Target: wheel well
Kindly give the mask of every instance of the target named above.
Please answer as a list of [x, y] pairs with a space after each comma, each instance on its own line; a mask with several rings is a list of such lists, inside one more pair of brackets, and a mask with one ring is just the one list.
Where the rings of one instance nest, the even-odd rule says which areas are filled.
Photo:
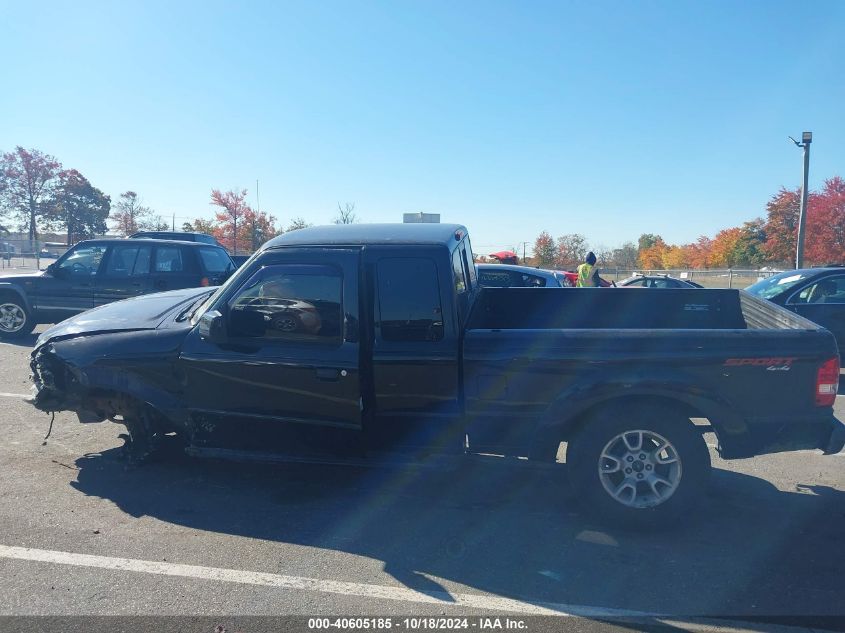
[[24, 297], [18, 292], [14, 290], [7, 288], [0, 288], [0, 299], [4, 299], [9, 298], [16, 300], [18, 302], [28, 311], [29, 307]]
[[[629, 411], [640, 406], [652, 406], [656, 405], [668, 408], [689, 419], [707, 417], [701, 410], [687, 403], [666, 396], [654, 395], [633, 395], [619, 397], [597, 403], [581, 411], [571, 418], [558, 425], [551, 425], [544, 432], [539, 433], [532, 445], [531, 458], [546, 461], [555, 461], [560, 442], [569, 441], [577, 435], [586, 424], [600, 412], [610, 409], [620, 409], [624, 411]], [[712, 422], [710, 426], [701, 428], [716, 432], [718, 438], [718, 432]]]
[[171, 431], [176, 430], [174, 426], [160, 410], [151, 404], [127, 393], [116, 391], [98, 391], [89, 395], [88, 401], [92, 409], [102, 414], [105, 418], [112, 419], [119, 415], [125, 419], [127, 416], [147, 414], [166, 430]]

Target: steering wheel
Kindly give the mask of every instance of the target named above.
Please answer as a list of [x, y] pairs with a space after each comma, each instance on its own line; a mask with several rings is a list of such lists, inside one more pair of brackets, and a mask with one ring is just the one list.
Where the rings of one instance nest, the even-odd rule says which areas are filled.
[[89, 272], [89, 268], [79, 262], [74, 262], [71, 266], [71, 273], [85, 273]]
[[240, 304], [241, 307], [247, 307], [245, 306], [254, 307], [262, 307], [266, 306], [266, 300], [262, 297], [252, 297]]

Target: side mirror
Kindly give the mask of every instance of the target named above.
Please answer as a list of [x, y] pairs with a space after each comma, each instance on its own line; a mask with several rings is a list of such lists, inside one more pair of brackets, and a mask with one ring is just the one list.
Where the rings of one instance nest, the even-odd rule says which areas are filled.
[[55, 276], [56, 271], [56, 267], [55, 263], [52, 263], [47, 266], [45, 270], [46, 273], [52, 276]]
[[227, 340], [225, 322], [222, 314], [216, 310], [205, 312], [198, 323], [200, 338], [219, 344], [225, 343]]

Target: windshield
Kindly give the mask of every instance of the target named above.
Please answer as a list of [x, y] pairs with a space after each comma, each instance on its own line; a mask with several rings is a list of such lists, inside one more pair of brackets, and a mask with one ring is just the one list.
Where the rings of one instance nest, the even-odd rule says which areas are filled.
[[236, 270], [236, 272], [232, 275], [207, 298], [195, 311], [191, 316], [191, 324], [195, 325], [206, 311], [216, 302], [218, 298], [224, 294], [231, 285], [240, 283], [240, 279], [247, 276], [248, 267], [244, 265]]
[[763, 299], [771, 299], [785, 292], [809, 276], [806, 272], [787, 271], [782, 273], [763, 279], [746, 288], [747, 291]]

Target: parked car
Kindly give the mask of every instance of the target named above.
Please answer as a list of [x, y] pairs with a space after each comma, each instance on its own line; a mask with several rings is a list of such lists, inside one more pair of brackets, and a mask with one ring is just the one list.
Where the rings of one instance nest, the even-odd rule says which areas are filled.
[[563, 273], [547, 270], [508, 264], [476, 264], [478, 275], [479, 284], [484, 287], [561, 287], [570, 285]]
[[170, 231], [140, 231], [129, 236], [130, 239], [160, 239], [197, 242], [216, 245], [220, 246], [219, 242], [212, 236], [204, 233], [194, 232]]
[[55, 262], [41, 272], [0, 277], [0, 338], [9, 338], [27, 334], [39, 323], [54, 323], [76, 314], [107, 303], [144, 294], [183, 288], [220, 285], [233, 271], [234, 265], [223, 247], [202, 243], [180, 242], [166, 240], [130, 241], [113, 239], [83, 241], [74, 246]]
[[644, 275], [635, 273], [634, 275], [621, 281], [617, 282], [617, 286], [624, 287], [657, 288], [703, 288], [700, 284], [687, 280], [675, 278], [665, 274]]
[[[75, 411], [83, 422], [117, 419], [128, 428], [127, 454], [142, 461], [176, 433], [191, 454], [223, 459], [288, 459], [361, 465], [385, 453], [419, 459], [470, 454], [516, 456], [554, 469], [562, 442], [567, 442], [566, 465], [575, 493], [621, 525], [655, 522], [670, 525], [702, 496], [711, 464], [702, 431], [714, 431], [724, 459], [797, 449], [840, 450], [845, 444], [844, 426], [832, 415], [839, 379], [839, 360], [833, 335], [809, 321], [743, 291], [678, 289], [653, 294], [625, 288], [607, 292], [548, 291], [525, 288], [480, 288], [465, 227], [445, 224], [345, 225], [301, 229], [274, 238], [217, 290], [189, 289], [140, 297], [100, 308], [50, 328], [39, 337], [31, 356], [36, 408], [47, 411]], [[276, 298], [280, 315], [291, 308], [320, 318], [290, 326], [272, 322]], [[707, 418], [709, 427], [695, 426], [690, 418]]]
[[750, 293], [784, 307], [826, 328], [833, 333], [837, 341], [841, 359], [845, 364], [845, 266], [829, 266], [827, 267], [785, 271], [758, 281], [745, 289]]
[[250, 257], [250, 255], [232, 255], [231, 258], [236, 268], [238, 268], [244, 264]]

